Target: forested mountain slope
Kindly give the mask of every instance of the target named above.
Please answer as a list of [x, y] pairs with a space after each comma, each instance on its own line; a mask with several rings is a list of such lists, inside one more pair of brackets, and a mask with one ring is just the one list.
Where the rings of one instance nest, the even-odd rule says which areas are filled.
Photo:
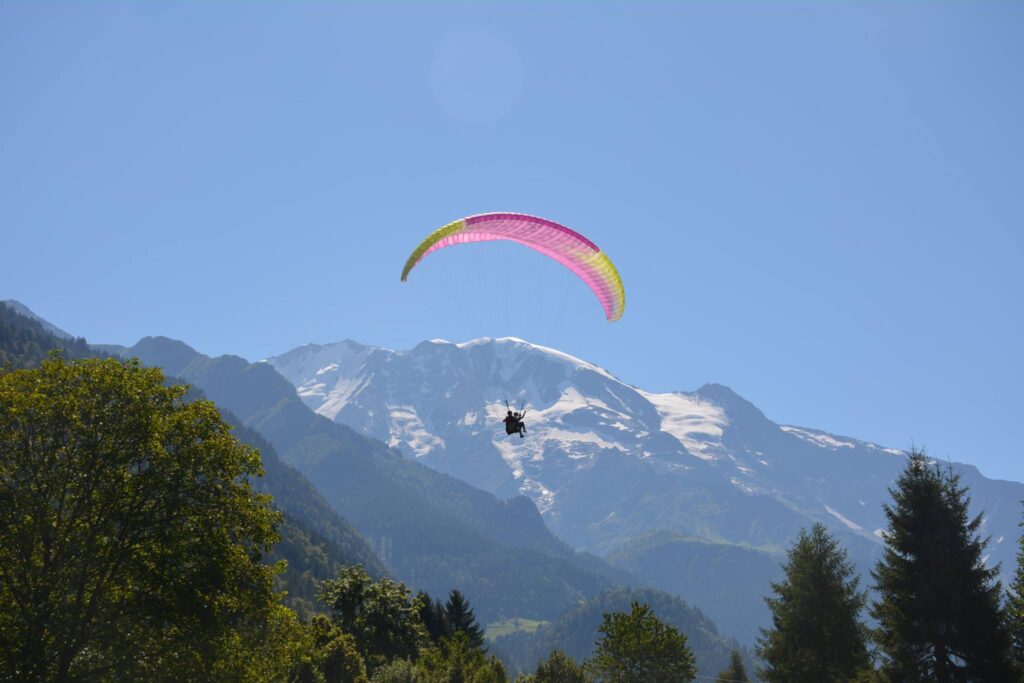
[[731, 651], [738, 648], [750, 663], [749, 655], [735, 641], [723, 636], [709, 618], [677, 597], [658, 590], [619, 587], [607, 590], [589, 600], [574, 607], [549, 624], [544, 625], [532, 633], [519, 632], [497, 638], [494, 647], [520, 671], [530, 671], [554, 649], [559, 649], [579, 661], [589, 658], [600, 635], [598, 631], [605, 613], [616, 612], [629, 612], [631, 603], [636, 602], [648, 605], [659, 619], [673, 626], [686, 636], [688, 645], [695, 655], [699, 674], [712, 680], [728, 663]]
[[[753, 571], [734, 577], [741, 582], [730, 595], [720, 583], [704, 591], [708, 567], [728, 555], [767, 568], [801, 530], [821, 521], [843, 541], [868, 585], [868, 573], [880, 552], [890, 486], [907, 461], [901, 450], [809, 428], [776, 423], [728, 387], [710, 383], [693, 391], [653, 392], [629, 384], [605, 369], [557, 350], [513, 338], [481, 338], [458, 344], [433, 339], [406, 350], [391, 350], [350, 341], [304, 345], [267, 360], [293, 384], [299, 397], [320, 415], [385, 441], [411, 458], [503, 497], [523, 493], [534, 500], [552, 530], [575, 547], [597, 553], [724, 620], [720, 625], [749, 644], [766, 617], [763, 600], [773, 572]], [[987, 478], [970, 464], [952, 462], [971, 492], [971, 515], [983, 514], [983, 533], [992, 537], [984, 559], [991, 566], [1013, 567], [1024, 484]], [[509, 439], [501, 426], [507, 399], [527, 406], [527, 439]]]
[[192, 383], [266, 437], [288, 461], [313, 481], [326, 500], [368, 538], [394, 575], [438, 596], [456, 586], [466, 594], [484, 621], [513, 616], [553, 618], [567, 608], [628, 577], [592, 556], [578, 553], [551, 534], [532, 502], [521, 495], [504, 501], [456, 479], [409, 460], [378, 441], [315, 414], [296, 397], [294, 388], [267, 363], [252, 364], [236, 356], [205, 357], [181, 342], [164, 338], [146, 338], [124, 352]]
[[770, 584], [781, 580], [783, 555], [737, 545], [689, 538], [668, 532], [651, 532], [619, 547], [606, 559], [613, 565], [629, 571], [648, 584], [678, 596], [690, 604], [698, 605], [723, 632], [735, 637], [745, 644], [753, 644], [759, 635], [759, 627], [770, 622], [770, 613], [763, 598], [771, 593]]
[[50, 352], [56, 350], [71, 358], [80, 358], [91, 355], [91, 350], [84, 339], [74, 339], [69, 336], [59, 337], [50, 332], [42, 322], [25, 314], [26, 308], [17, 302], [9, 300], [0, 304], [0, 369], [6, 366], [16, 369], [33, 367], [45, 359]]
[[[366, 542], [353, 527], [335, 512], [300, 473], [280, 460], [273, 446], [227, 411], [222, 410], [223, 418], [234, 426], [236, 436], [242, 441], [260, 450], [265, 474], [255, 485], [260, 490], [273, 496], [275, 507], [285, 514], [279, 530], [281, 538], [267, 561], [288, 560], [287, 570], [279, 577], [278, 588], [288, 592], [287, 603], [303, 614], [314, 609], [315, 581], [336, 576], [339, 567], [355, 563], [362, 564], [374, 576], [386, 575], [386, 569]], [[59, 329], [39, 319], [22, 305], [20, 313], [0, 302], [0, 361], [13, 369], [35, 367], [53, 350], [69, 358], [82, 358], [96, 354], [83, 339], [53, 335], [49, 329]], [[195, 391], [192, 398], [202, 397], [202, 391]]]

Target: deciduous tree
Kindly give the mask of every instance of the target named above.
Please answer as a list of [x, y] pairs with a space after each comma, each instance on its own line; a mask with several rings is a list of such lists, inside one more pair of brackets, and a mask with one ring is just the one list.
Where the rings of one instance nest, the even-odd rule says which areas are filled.
[[437, 647], [425, 650], [417, 665], [418, 679], [421, 683], [507, 683], [507, 676], [503, 666], [496, 658], [486, 656], [480, 648], [473, 646], [465, 632], [457, 631], [450, 637], [443, 639]]
[[560, 650], [555, 649], [551, 652], [548, 658], [540, 663], [535, 673], [524, 678], [526, 683], [592, 683], [593, 678], [584, 665], [577, 664], [573, 659]]
[[87, 680], [115, 676], [125, 680], [239, 679], [246, 658], [237, 655], [262, 648], [277, 613], [272, 584], [274, 570], [259, 561], [275, 539], [276, 514], [265, 497], [256, 495], [248, 481], [262, 473], [259, 454], [237, 442], [211, 402], [184, 402], [186, 387], [164, 387], [162, 372], [112, 360], [64, 361], [55, 357], [36, 369], [0, 374], [0, 680]]
[[324, 581], [319, 588], [318, 596], [331, 610], [331, 617], [341, 630], [353, 636], [370, 671], [395, 658], [416, 659], [420, 646], [426, 644], [428, 637], [419, 616], [420, 605], [411, 598], [410, 590], [404, 584], [386, 578], [375, 582], [360, 565], [343, 568], [338, 578]]
[[696, 674], [694, 658], [686, 643], [686, 637], [674, 628], [660, 621], [646, 605], [633, 602], [630, 613], [605, 613], [599, 630], [601, 634], [592, 662], [593, 668], [600, 680], [607, 683], [647, 683], [651, 681], [666, 683], [679, 683], [692, 681]]

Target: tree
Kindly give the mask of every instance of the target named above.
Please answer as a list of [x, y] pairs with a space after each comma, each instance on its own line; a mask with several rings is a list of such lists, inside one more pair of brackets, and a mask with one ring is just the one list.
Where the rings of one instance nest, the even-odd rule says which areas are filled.
[[548, 658], [540, 663], [535, 673], [525, 678], [530, 683], [592, 683], [593, 679], [584, 666], [578, 664], [570, 657], [560, 650], [555, 649], [551, 652]]
[[295, 678], [302, 680], [316, 680], [318, 676], [314, 672], [318, 672], [324, 683], [368, 683], [364, 659], [359, 652], [355, 638], [341, 629], [326, 616], [318, 613], [311, 620], [308, 628], [312, 636], [312, 660], [309, 672], [303, 672]]
[[716, 679], [716, 683], [748, 683], [749, 681], [741, 655], [737, 650], [733, 650], [731, 654], [729, 666], [718, 674]]
[[416, 665], [409, 660], [403, 659], [395, 659], [377, 669], [374, 673], [371, 679], [371, 683], [419, 683], [416, 671]]
[[340, 633], [325, 644], [322, 650], [322, 667], [325, 683], [367, 683], [368, 679], [363, 659], [359, 653], [354, 639], [350, 634]]
[[894, 504], [884, 506], [888, 522], [884, 554], [872, 575], [880, 598], [871, 611], [878, 622], [876, 639], [884, 656], [883, 669], [893, 681], [914, 682], [1008, 681], [1012, 678], [1009, 635], [1000, 601], [1002, 591], [996, 578], [999, 567], [987, 568], [982, 558], [987, 539], [980, 539], [981, 514], [971, 519], [968, 514], [969, 496], [954, 471], [927, 461], [923, 452], [913, 451], [890, 493]]
[[453, 633], [461, 632], [466, 635], [471, 646], [478, 649], [483, 647], [484, 635], [483, 630], [477, 622], [473, 611], [465, 597], [457, 590], [452, 589], [445, 607], [445, 616], [449, 631]]
[[768, 683], [827, 683], [851, 681], [860, 670], [869, 665], [866, 631], [859, 618], [867, 597], [858, 588], [859, 578], [845, 551], [821, 524], [814, 524], [809, 533], [802, 529], [783, 566], [785, 579], [770, 585], [776, 597], [765, 598], [772, 613], [772, 628], [763, 629], [755, 651], [767, 664], [760, 674]]
[[[277, 604], [257, 637], [247, 636], [245, 627], [233, 630], [227, 644], [223, 649], [224, 655], [215, 662], [213, 670], [202, 674], [202, 679], [212, 681], [236, 681], [271, 682], [288, 680], [297, 683], [323, 683], [312, 674], [314, 670], [314, 646], [311, 631], [300, 622], [295, 612], [282, 604]], [[150, 680], [180, 680], [172, 669], [153, 676]], [[101, 677], [102, 680], [122, 680], [116, 675]]]
[[331, 618], [341, 630], [353, 636], [370, 671], [395, 658], [416, 658], [419, 648], [428, 638], [419, 616], [420, 605], [410, 597], [410, 590], [402, 583], [386, 579], [375, 582], [361, 566], [355, 565], [342, 570], [338, 578], [321, 582], [317, 596], [332, 610]]
[[432, 642], [436, 644], [443, 638], [451, 635], [452, 631], [444, 605], [437, 599], [432, 599], [428, 593], [421, 591], [416, 595], [416, 602], [419, 607], [419, 616]]
[[266, 497], [255, 494], [249, 480], [262, 474], [258, 452], [237, 443], [211, 402], [184, 402], [185, 386], [164, 387], [162, 372], [112, 360], [86, 360], [70, 363], [53, 356], [39, 368], [0, 375], [0, 680], [88, 680], [113, 674], [124, 680], [240, 679], [245, 675], [231, 664], [247, 661], [246, 652], [264, 656], [265, 637], [278, 615], [272, 585], [274, 570], [259, 561], [275, 540], [277, 517]]
[[507, 676], [502, 663], [492, 656], [488, 658], [481, 649], [473, 645], [466, 633], [458, 631], [448, 638], [443, 638], [438, 647], [425, 650], [417, 665], [418, 679], [421, 683], [507, 683]]
[[[1018, 539], [1018, 547], [1015, 572], [1007, 596], [1007, 612], [1011, 643], [1011, 653], [1018, 668], [1024, 670], [1024, 534]], [[1019, 525], [1024, 527], [1024, 521]]]
[[648, 606], [634, 602], [629, 613], [605, 613], [600, 630], [601, 636], [597, 643], [592, 665], [600, 680], [609, 683], [645, 683], [651, 681], [671, 683], [692, 681], [696, 675], [694, 658], [686, 643], [686, 637], [674, 628], [660, 621], [651, 611]]

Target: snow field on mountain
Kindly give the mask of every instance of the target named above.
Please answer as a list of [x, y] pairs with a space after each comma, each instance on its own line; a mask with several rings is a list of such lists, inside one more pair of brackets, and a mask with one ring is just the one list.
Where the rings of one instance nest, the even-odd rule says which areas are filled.
[[[727, 387], [710, 384], [692, 392], [653, 393], [627, 384], [605, 370], [569, 354], [513, 338], [483, 338], [456, 344], [437, 339], [401, 352], [349, 342], [305, 345], [267, 361], [292, 383], [301, 399], [319, 414], [349, 426], [431, 466], [501, 496], [523, 494], [531, 498], [556, 533], [580, 548], [602, 553], [637, 535], [662, 530], [696, 538], [776, 549], [784, 547], [798, 530], [818, 520], [857, 543], [881, 544], [886, 522], [882, 509], [889, 487], [903, 465], [903, 451], [810, 428], [776, 424]], [[979, 489], [976, 503], [998, 514], [999, 523], [985, 529], [995, 537], [1015, 538], [1018, 504], [1024, 493], [983, 478], [975, 471], [969, 476]], [[527, 438], [504, 434], [505, 400], [515, 410], [526, 404]], [[1011, 561], [1013, 544], [993, 542], [993, 561]]]

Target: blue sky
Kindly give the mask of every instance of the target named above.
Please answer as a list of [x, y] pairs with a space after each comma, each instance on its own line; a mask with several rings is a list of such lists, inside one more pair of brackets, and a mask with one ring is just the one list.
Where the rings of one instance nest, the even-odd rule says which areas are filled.
[[[437, 336], [454, 340], [511, 334], [577, 354], [646, 389], [693, 389], [708, 381], [730, 385], [777, 421], [821, 428], [899, 447], [924, 443], [934, 455], [976, 463], [987, 475], [1024, 480], [1024, 343], [1024, 226], [1024, 3], [751, 3], [315, 4], [234, 3], [0, 4], [0, 298], [17, 298], [56, 324], [96, 342], [131, 343], [149, 333], [180, 337], [207, 354], [234, 353], [256, 360], [307, 342], [353, 339], [402, 349]], [[623, 321], [610, 326], [585, 290], [553, 264], [512, 245], [479, 245], [435, 254], [403, 285], [397, 276], [408, 253], [430, 230], [464, 215], [493, 210], [523, 211], [552, 218], [584, 232], [612, 256], [626, 283], [628, 306]]]

